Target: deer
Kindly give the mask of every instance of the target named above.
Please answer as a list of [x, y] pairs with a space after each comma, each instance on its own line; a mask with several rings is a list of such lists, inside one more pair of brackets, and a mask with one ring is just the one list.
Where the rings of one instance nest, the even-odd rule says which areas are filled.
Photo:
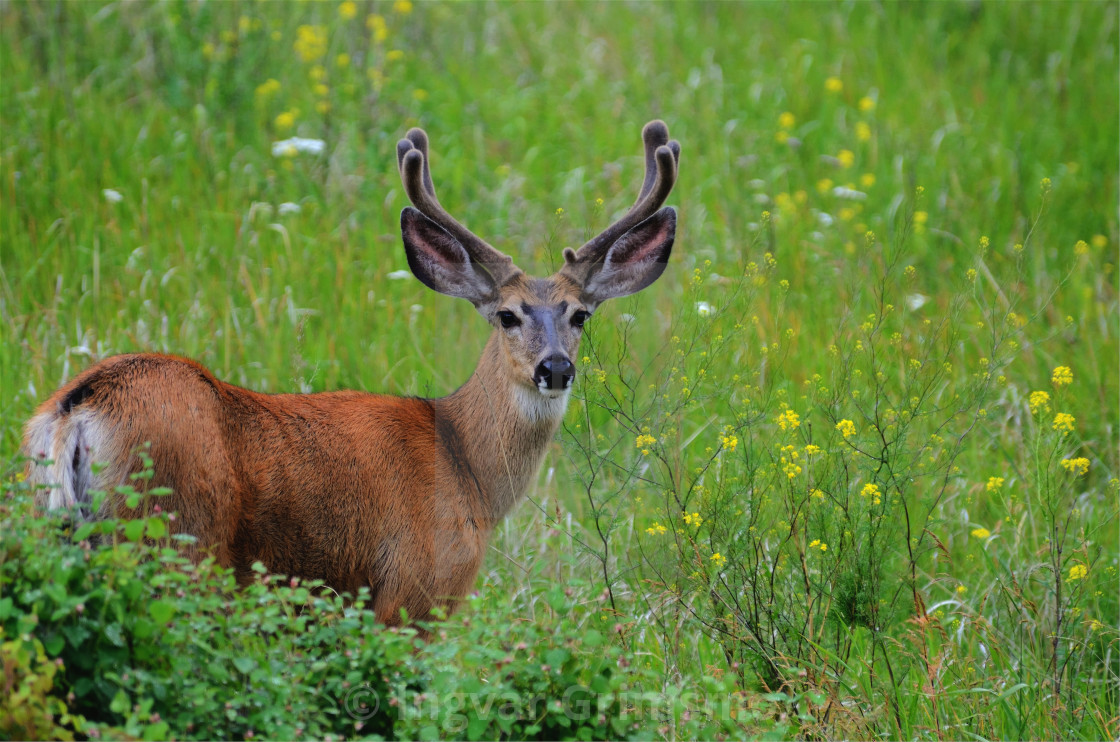
[[473, 374], [456, 391], [442, 398], [399, 397], [352, 391], [268, 395], [225, 383], [196, 361], [173, 355], [146, 353], [110, 356], [77, 375], [40, 405], [26, 426], [21, 447], [38, 512], [64, 510], [77, 519], [132, 518], [152, 512], [153, 497], [130, 509], [119, 488], [141, 469], [141, 450], [152, 473], [145, 486], [168, 488], [158, 506], [175, 514], [170, 531], [193, 536], [183, 548], [192, 560], [211, 557], [247, 585], [258, 561], [271, 573], [318, 581], [339, 592], [354, 595], [366, 587], [374, 614], [387, 626], [429, 618], [436, 607], [449, 612], [472, 589], [493, 531], [533, 482], [565, 413], [576, 374], [575, 360], [585, 324], [603, 301], [641, 291], [663, 275], [675, 240], [676, 210], [663, 205], [676, 180], [680, 146], [659, 119], [642, 128], [646, 172], [637, 199], [624, 215], [577, 250], [564, 248], [562, 267], [549, 278], [532, 278], [443, 209], [436, 195], [429, 167], [429, 139], [422, 129], [412, 128], [396, 146], [398, 168], [410, 205], [399, 216], [407, 265], [418, 280], [435, 292], [468, 300], [493, 328]]

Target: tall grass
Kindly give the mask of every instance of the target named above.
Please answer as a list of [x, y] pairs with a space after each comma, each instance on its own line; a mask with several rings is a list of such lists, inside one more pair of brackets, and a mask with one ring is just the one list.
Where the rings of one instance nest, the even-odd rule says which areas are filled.
[[[389, 274], [407, 268], [396, 228], [403, 197], [392, 145], [412, 124], [433, 135], [433, 172], [447, 208], [534, 274], [552, 271], [564, 246], [580, 243], [626, 206], [638, 188], [640, 125], [663, 117], [684, 147], [676, 192], [681, 224], [671, 270], [644, 294], [604, 307], [588, 325], [575, 402], [529, 500], [503, 525], [479, 583], [483, 604], [531, 619], [557, 581], [574, 590], [578, 617], [670, 683], [730, 676], [740, 688], [800, 697], [800, 734], [828, 737], [1116, 738], [1118, 695], [1118, 314], [1117, 293], [1118, 21], [1114, 4], [802, 4], [56, 3], [0, 6], [3, 222], [0, 226], [0, 454], [12, 461], [24, 419], [55, 386], [101, 356], [140, 349], [198, 357], [224, 379], [267, 392], [353, 388], [401, 394], [443, 395], [467, 378], [487, 329], [470, 309]], [[324, 154], [272, 154], [272, 143], [295, 135], [325, 140]]]

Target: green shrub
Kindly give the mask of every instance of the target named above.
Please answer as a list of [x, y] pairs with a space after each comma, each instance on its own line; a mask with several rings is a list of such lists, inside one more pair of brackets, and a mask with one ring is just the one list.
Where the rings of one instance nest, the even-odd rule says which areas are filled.
[[[409, 680], [393, 680], [413, 651], [411, 633], [386, 631], [365, 608], [364, 595], [350, 602], [315, 585], [267, 576], [244, 588], [237, 587], [232, 573], [208, 561], [195, 565], [181, 557], [166, 540], [166, 514], [139, 521], [89, 523], [72, 530], [58, 517], [42, 518], [31, 515], [25, 490], [7, 493], [0, 507], [6, 526], [0, 540], [0, 624], [6, 637], [20, 637], [5, 645], [5, 668], [12, 657], [17, 670], [5, 673], [34, 703], [8, 725], [14, 736], [61, 736], [60, 727], [48, 732], [53, 719], [83, 731], [66, 713], [87, 719], [91, 733], [122, 734], [150, 739], [351, 736], [357, 733], [394, 737], [394, 716], [387, 706], [362, 719], [347, 711], [349, 689], [366, 686], [385, 696], [389, 680], [407, 689]], [[90, 545], [92, 536], [100, 536], [101, 546]]]
[[754, 710], [746, 709], [728, 678], [708, 678], [690, 689], [666, 682], [647, 665], [633, 662], [618, 633], [612, 636], [589, 625], [572, 597], [574, 590], [555, 585], [538, 597], [540, 605], [532, 619], [511, 618], [507, 610], [497, 610], [478, 598], [471, 598], [462, 614], [448, 623], [432, 625], [433, 639], [415, 655], [417, 671], [425, 677], [422, 692], [397, 692], [395, 696], [401, 704], [400, 732], [404, 737], [422, 739], [535, 739], [546, 740], [649, 739], [675, 733], [687, 739], [742, 735], [744, 729], [784, 733], [786, 726], [767, 719], [768, 704], [762, 700]]
[[62, 664], [61, 660], [47, 659], [42, 642], [29, 636], [0, 643], [0, 663], [3, 669], [3, 692], [0, 703], [0, 735], [5, 739], [47, 739], [74, 740], [72, 729], [83, 729], [85, 720], [69, 714], [63, 701], [54, 694], [55, 676]]
[[0, 507], [6, 526], [0, 538], [0, 622], [7, 694], [2, 730], [8, 737], [116, 737], [169, 739], [337, 737], [511, 739], [651, 738], [673, 731], [692, 737], [731, 734], [745, 726], [783, 734], [786, 725], [771, 722], [764, 700], [748, 711], [728, 678], [707, 678], [687, 689], [661, 678], [646, 664], [633, 663], [621, 637], [591, 627], [566, 588], [550, 586], [533, 620], [519, 619], [475, 599], [452, 621], [425, 625], [433, 640], [417, 644], [414, 630], [386, 630], [367, 607], [367, 593], [350, 600], [312, 583], [262, 573], [255, 583], [239, 588], [232, 573], [207, 560], [195, 565], [180, 555], [168, 536], [168, 514], [127, 521], [78, 522], [66, 514], [34, 515], [26, 485], [7, 483]]

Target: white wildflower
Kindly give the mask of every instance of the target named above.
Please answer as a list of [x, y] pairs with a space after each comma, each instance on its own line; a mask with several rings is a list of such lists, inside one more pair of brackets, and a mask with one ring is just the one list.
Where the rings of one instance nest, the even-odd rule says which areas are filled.
[[866, 200], [867, 194], [857, 190], [841, 186], [837, 186], [832, 189], [832, 193], [836, 198], [860, 201]]
[[410, 278], [412, 274], [410, 271], [402, 269], [388, 273], [386, 277], [390, 280], [404, 280]]
[[114, 189], [103, 189], [102, 193], [105, 199], [110, 203], [118, 203], [123, 201], [123, 195], [118, 191]]
[[283, 202], [277, 207], [279, 215], [284, 215], [294, 213], [298, 213], [302, 210], [299, 204], [292, 202]]
[[711, 304], [705, 301], [700, 301], [696, 303], [696, 309], [699, 315], [703, 317], [711, 316], [713, 310]]
[[918, 310], [928, 301], [928, 297], [918, 293], [907, 295], [906, 300], [907, 304], [911, 310]]
[[325, 149], [325, 141], [319, 139], [315, 139], [296, 137], [275, 142], [272, 145], [272, 155], [277, 157], [286, 156], [293, 156], [298, 153], [321, 154]]

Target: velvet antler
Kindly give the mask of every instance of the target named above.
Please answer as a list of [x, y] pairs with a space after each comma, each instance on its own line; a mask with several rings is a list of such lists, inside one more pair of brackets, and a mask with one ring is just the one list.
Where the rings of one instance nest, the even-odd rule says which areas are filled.
[[589, 241], [577, 251], [567, 247], [564, 251], [565, 265], [560, 271], [582, 284], [604, 259], [610, 247], [627, 232], [657, 212], [664, 202], [675, 184], [680, 153], [679, 141], [669, 139], [668, 126], [662, 120], [655, 120], [648, 123], [642, 131], [645, 153], [645, 175], [638, 199], [625, 215], [601, 233]]
[[413, 127], [397, 145], [398, 166], [406, 192], [413, 206], [425, 216], [455, 238], [464, 247], [472, 262], [484, 268], [498, 286], [520, 271], [513, 264], [511, 258], [500, 252], [478, 237], [450, 215], [440, 204], [437, 198], [430, 173], [428, 150], [428, 137], [422, 129]]

